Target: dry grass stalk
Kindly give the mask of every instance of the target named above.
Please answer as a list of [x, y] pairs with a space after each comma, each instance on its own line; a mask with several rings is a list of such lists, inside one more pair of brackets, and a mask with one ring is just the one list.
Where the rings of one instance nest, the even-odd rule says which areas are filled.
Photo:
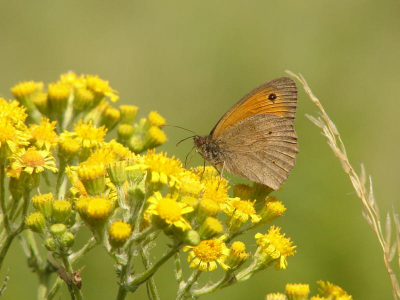
[[313, 123], [321, 129], [323, 134], [327, 139], [328, 144], [331, 148], [335, 155], [339, 160], [344, 170], [348, 175], [358, 197], [361, 201], [363, 206], [363, 215], [367, 222], [375, 232], [383, 251], [384, 262], [392, 283], [394, 299], [400, 299], [400, 289], [398, 280], [391, 266], [391, 262], [397, 252], [397, 261], [400, 266], [400, 223], [398, 214], [393, 213], [393, 217], [395, 230], [395, 238], [393, 243], [391, 239], [392, 231], [392, 224], [390, 214], [387, 213], [384, 230], [380, 217], [378, 205], [374, 196], [371, 176], [368, 177], [369, 184], [366, 183], [367, 179], [365, 169], [363, 164], [361, 164], [361, 173], [358, 175], [350, 163], [346, 153], [345, 146], [335, 125], [330, 119], [319, 100], [315, 96], [312, 92], [303, 76], [295, 74], [289, 71], [285, 71], [291, 76], [297, 79], [303, 86], [310, 99], [317, 105], [320, 111], [320, 116], [316, 118], [310, 115], [306, 115]]

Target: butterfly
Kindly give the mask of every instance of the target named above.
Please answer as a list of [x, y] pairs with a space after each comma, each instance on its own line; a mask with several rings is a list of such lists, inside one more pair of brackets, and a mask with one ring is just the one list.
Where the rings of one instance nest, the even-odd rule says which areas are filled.
[[293, 168], [298, 150], [297, 136], [294, 127], [294, 123], [297, 106], [297, 97], [298, 91], [295, 83], [291, 78], [283, 77], [267, 82], [252, 90], [224, 114], [207, 136], [194, 136], [194, 143], [201, 155], [215, 167], [219, 166], [231, 173], [264, 185], [276, 190], [286, 181], [292, 168]]

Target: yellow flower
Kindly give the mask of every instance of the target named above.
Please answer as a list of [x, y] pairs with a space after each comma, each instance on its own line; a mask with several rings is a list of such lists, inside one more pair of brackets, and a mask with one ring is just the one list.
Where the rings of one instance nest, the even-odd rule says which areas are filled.
[[113, 140], [108, 143], [103, 143], [101, 148], [95, 150], [90, 156], [85, 163], [86, 165], [95, 164], [102, 164], [106, 165], [122, 159], [126, 157], [132, 155], [128, 148], [126, 148], [121, 144]]
[[109, 233], [110, 241], [114, 247], [120, 247], [127, 241], [131, 234], [131, 226], [128, 224], [122, 221], [116, 221], [111, 225], [109, 229]]
[[[26, 108], [20, 105], [19, 101], [11, 100], [7, 101], [3, 98], [0, 97], [0, 119], [6, 119], [10, 121], [12, 125], [20, 124], [24, 123], [28, 115], [26, 113]], [[20, 129], [22, 128], [17, 128]]]
[[261, 219], [260, 225], [268, 223], [283, 215], [283, 214], [286, 210], [285, 206], [277, 198], [272, 196], [268, 196], [265, 200], [259, 214], [260, 214], [262, 221]]
[[53, 195], [52, 193], [48, 193], [46, 194], [42, 194], [33, 196], [31, 200], [33, 206], [39, 211], [47, 218], [48, 218], [52, 215], [53, 207]]
[[191, 171], [186, 171], [179, 175], [180, 181], [180, 191], [181, 195], [189, 196], [197, 198], [204, 189], [205, 186], [203, 182], [201, 182], [197, 175]]
[[288, 299], [285, 294], [279, 293], [271, 293], [266, 295], [266, 300], [288, 300]]
[[71, 92], [71, 90], [70, 86], [64, 83], [60, 82], [56, 83], [50, 83], [48, 87], [48, 101], [52, 110], [55, 111], [60, 112], [64, 112], [68, 104], [68, 100]]
[[291, 299], [307, 299], [310, 292], [310, 289], [308, 284], [286, 284], [285, 291], [286, 295]]
[[135, 121], [138, 110], [138, 107], [131, 105], [120, 105], [121, 121], [121, 124], [130, 124], [130, 125]]
[[330, 298], [328, 299], [348, 300], [352, 299], [352, 296], [348, 295], [346, 291], [345, 291], [340, 287], [331, 283], [328, 281], [325, 282], [321, 280], [316, 282], [320, 285], [319, 293], [323, 295], [322, 296]]
[[223, 229], [223, 227], [221, 223], [218, 219], [211, 217], [207, 217], [200, 227], [199, 232], [201, 238], [204, 239], [209, 239], [214, 237], [222, 233]]
[[86, 75], [86, 80], [87, 88], [93, 92], [95, 94], [96, 98], [100, 98], [105, 96], [109, 97], [112, 102], [114, 102], [118, 101], [119, 97], [117, 95], [118, 92], [109, 86], [109, 82], [99, 78], [96, 74], [96, 76], [90, 75]]
[[66, 131], [59, 136], [62, 138], [69, 137], [74, 138], [81, 144], [83, 148], [91, 148], [102, 145], [104, 142], [104, 137], [107, 133], [107, 129], [103, 126], [97, 128], [90, 122], [86, 124], [79, 120], [78, 124], [74, 124], [74, 132], [68, 132]]
[[223, 237], [206, 240], [201, 241], [198, 246], [186, 246], [182, 249], [185, 251], [191, 250], [189, 253], [187, 261], [190, 263], [190, 268], [197, 269], [201, 271], [214, 271], [217, 267], [217, 263], [225, 270], [230, 268], [224, 263], [226, 259], [229, 254], [229, 250], [223, 241], [224, 241], [226, 237], [222, 236]]
[[102, 164], [94, 165], [96, 164], [88, 164], [84, 163], [79, 165], [77, 172], [79, 180], [83, 183], [87, 192], [91, 195], [98, 195], [102, 193], [105, 188], [105, 172], [106, 174], [105, 166]]
[[7, 158], [11, 154], [16, 152], [21, 146], [29, 145], [28, 139], [29, 135], [25, 132], [18, 130], [10, 121], [5, 118], [0, 118], [0, 157], [3, 159]]
[[93, 92], [89, 90], [85, 87], [80, 87], [75, 89], [75, 93], [73, 105], [75, 111], [80, 112], [84, 110], [88, 110], [94, 106], [94, 96]]
[[58, 138], [58, 143], [59, 157], [61, 157], [66, 161], [68, 162], [75, 158], [81, 148], [81, 144], [76, 140], [72, 138], [68, 137], [64, 137], [59, 139]]
[[79, 77], [73, 72], [68, 72], [64, 74], [61, 74], [60, 77], [60, 82], [67, 84], [71, 86], [77, 87], [81, 87], [86, 85], [86, 82], [83, 75], [79, 76]]
[[155, 150], [149, 150], [145, 156], [143, 156], [143, 161], [137, 165], [126, 168], [129, 170], [135, 168], [143, 169], [147, 171], [150, 176], [150, 182], [155, 183], [159, 182], [165, 185], [174, 186], [175, 184], [179, 184], [180, 175], [186, 170], [182, 168], [181, 163], [178, 159], [173, 158], [168, 158], [166, 153], [155, 153]]
[[29, 131], [32, 137], [32, 143], [39, 149], [44, 149], [48, 151], [52, 148], [56, 146], [58, 141], [58, 137], [55, 131], [56, 121], [50, 122], [50, 120], [46, 118], [42, 118], [40, 125], [34, 124], [30, 124]]
[[70, 202], [66, 200], [57, 200], [53, 202], [53, 213], [52, 217], [54, 218], [56, 222], [61, 223], [65, 221], [70, 216], [72, 208], [72, 206]]
[[21, 82], [14, 86], [11, 90], [11, 91], [15, 98], [19, 100], [30, 96], [39, 91], [43, 91], [43, 82], [25, 81], [26, 82]]
[[43, 233], [44, 229], [45, 229], [46, 225], [45, 217], [39, 212], [34, 212], [27, 216], [25, 220], [25, 224], [33, 231], [39, 233]]
[[151, 203], [146, 212], [156, 217], [158, 220], [157, 224], [161, 227], [172, 225], [179, 228], [183, 231], [191, 229], [191, 227], [187, 220], [183, 218], [182, 214], [183, 215], [193, 211], [193, 207], [187, 205], [176, 201], [176, 198], [171, 198], [170, 194], [163, 198], [160, 192], [155, 192], [147, 201]]
[[228, 265], [232, 268], [236, 268], [238, 267], [242, 264], [249, 258], [249, 254], [245, 252], [246, 248], [245, 244], [243, 242], [239, 241], [234, 241], [236, 242], [233, 242], [230, 248], [230, 252], [226, 262], [227, 266]]
[[229, 216], [233, 219], [238, 220], [242, 223], [244, 223], [250, 218], [253, 223], [257, 223], [261, 220], [261, 216], [257, 215], [254, 207], [255, 200], [254, 202], [252, 202], [248, 200], [241, 200], [238, 198], [230, 198], [228, 202], [224, 205], [223, 206], [223, 211]]
[[143, 143], [144, 148], [148, 149], [150, 148], [154, 148], [161, 145], [166, 142], [167, 138], [165, 133], [158, 127], [157, 126], [153, 126], [151, 127], [150, 127], [146, 134], [144, 138]]
[[205, 188], [202, 198], [205, 199], [211, 199], [222, 207], [223, 204], [226, 204], [229, 198], [228, 192], [229, 186], [228, 187], [227, 182], [224, 178], [220, 178], [219, 176], [213, 176], [208, 178], [207, 177], [205, 181], [204, 180]]
[[76, 208], [81, 214], [83, 213], [85, 217], [91, 221], [103, 220], [107, 218], [111, 212], [112, 206], [111, 202], [108, 198], [96, 196], [96, 197], [85, 196], [81, 196], [75, 203]]
[[206, 198], [204, 199], [202, 199], [199, 205], [199, 213], [200, 213], [202, 217], [212, 216], [216, 216], [219, 212], [220, 211], [220, 207], [216, 201]]
[[292, 246], [293, 241], [290, 241], [290, 238], [285, 238], [285, 234], [280, 234], [281, 227], [271, 226], [267, 234], [257, 233], [255, 236], [257, 244], [261, 247], [257, 252], [260, 250], [260, 254], [259, 259], [264, 260], [266, 264], [272, 261], [277, 261], [276, 269], [286, 269], [287, 265], [287, 257], [294, 255], [296, 246]]
[[12, 161], [12, 169], [22, 168], [22, 171], [26, 172], [30, 174], [43, 172], [46, 169], [48, 169], [55, 173], [58, 171], [55, 164], [55, 159], [49, 151], [42, 150], [38, 150], [37, 151], [35, 147], [31, 147], [27, 149], [22, 148], [16, 153], [11, 156]]
[[155, 111], [151, 111], [149, 114], [148, 119], [150, 123], [154, 126], [158, 126], [166, 124], [166, 122], [165, 118], [162, 117], [159, 113]]

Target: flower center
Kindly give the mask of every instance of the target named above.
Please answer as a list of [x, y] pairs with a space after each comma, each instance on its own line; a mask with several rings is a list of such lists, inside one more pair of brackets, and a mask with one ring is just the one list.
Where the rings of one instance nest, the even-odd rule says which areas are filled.
[[175, 200], [168, 198], [164, 198], [159, 201], [157, 208], [158, 213], [160, 217], [164, 220], [169, 220], [167, 221], [175, 222], [180, 220], [182, 215], [181, 209], [179, 205]]
[[43, 166], [45, 164], [45, 160], [41, 154], [38, 151], [34, 150], [29, 150], [21, 156], [21, 158], [23, 162], [26, 166], [33, 167]]
[[210, 262], [215, 260], [218, 259], [221, 254], [222, 248], [221, 249], [221, 244], [218, 240], [214, 239], [212, 240], [207, 240], [203, 241], [197, 246], [193, 249], [196, 256], [200, 258], [203, 262]]

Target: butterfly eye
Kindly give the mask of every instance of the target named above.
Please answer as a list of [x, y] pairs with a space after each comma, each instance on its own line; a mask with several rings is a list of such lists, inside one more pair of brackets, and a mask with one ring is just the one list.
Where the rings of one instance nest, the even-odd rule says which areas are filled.
[[276, 94], [272, 93], [270, 95], [269, 93], [268, 99], [271, 100], [275, 100], [277, 98]]

